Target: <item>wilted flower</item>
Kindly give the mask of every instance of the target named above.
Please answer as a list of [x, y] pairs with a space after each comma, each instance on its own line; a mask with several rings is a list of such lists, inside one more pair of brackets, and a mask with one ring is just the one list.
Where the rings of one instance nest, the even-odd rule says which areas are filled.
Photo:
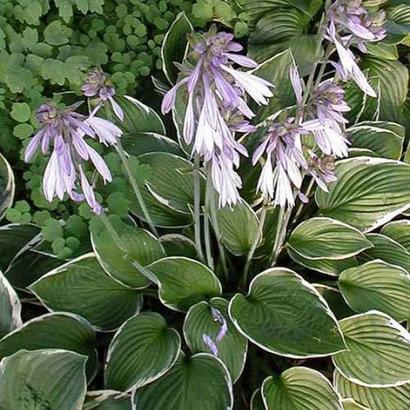
[[337, 0], [330, 8], [328, 13], [329, 17], [329, 24], [327, 32], [327, 38], [335, 44], [340, 60], [340, 64], [335, 63], [334, 66], [341, 77], [346, 80], [350, 78], [354, 80], [363, 91], [370, 96], [375, 97], [377, 96], [358, 66], [355, 61], [355, 58], [348, 46], [356, 44], [361, 51], [366, 51], [365, 43], [370, 42], [379, 41], [385, 37], [385, 31], [382, 26], [385, 14], [381, 13], [372, 16], [363, 6], [361, 0]]
[[308, 172], [323, 191], [328, 192], [327, 184], [336, 181], [336, 177], [334, 173], [335, 167], [334, 158], [330, 156], [324, 156], [323, 158], [319, 158], [319, 157], [311, 151], [309, 153], [311, 158], [310, 158], [308, 166], [309, 171]]
[[[97, 67], [90, 71], [87, 76], [85, 82], [81, 88], [82, 91], [86, 97], [98, 97], [101, 101], [103, 103], [108, 100], [109, 101], [116, 116], [122, 121], [124, 120], [124, 116], [123, 111], [119, 105], [114, 99], [115, 89], [108, 79], [106, 74], [102, 70], [101, 68]], [[94, 111], [95, 114], [102, 105], [103, 104], [99, 103]]]
[[25, 151], [25, 161], [29, 162], [40, 146], [43, 154], [47, 153], [51, 144], [53, 150], [46, 168], [43, 180], [43, 189], [46, 199], [51, 202], [56, 195], [61, 201], [66, 192], [72, 200], [79, 202], [85, 199], [96, 214], [101, 213], [101, 206], [96, 200], [92, 185], [87, 180], [84, 170], [85, 161], [91, 161], [97, 171], [102, 176], [104, 183], [112, 180], [111, 174], [102, 157], [89, 145], [84, 140], [85, 135], [93, 137], [99, 136], [100, 140], [104, 142], [115, 142], [116, 138], [121, 136], [121, 130], [106, 120], [101, 120], [98, 130], [94, 122], [90, 122], [82, 115], [74, 111], [80, 105], [78, 104], [59, 110], [51, 104], [44, 104], [38, 109], [37, 118], [42, 127], [40, 131], [32, 138]]
[[196, 61], [195, 68], [180, 67], [183, 78], [165, 95], [162, 105], [162, 112], [167, 113], [174, 107], [177, 90], [184, 85], [188, 92], [188, 98], [183, 129], [183, 136], [187, 144], [193, 143], [193, 151], [203, 156], [204, 161], [211, 164], [213, 184], [220, 196], [220, 206], [237, 203], [240, 198], [238, 190], [241, 186], [241, 181], [235, 170], [239, 164], [239, 154], [246, 155], [246, 150], [242, 145], [235, 141], [234, 135], [236, 131], [243, 132], [254, 131], [254, 127], [247, 121], [255, 115], [245, 102], [246, 93], [258, 104], [267, 104], [268, 98], [272, 96], [271, 84], [251, 73], [237, 70], [233, 68], [234, 64], [250, 68], [256, 67], [256, 63], [249, 58], [235, 53], [242, 51], [242, 46], [233, 41], [233, 35], [225, 32], [217, 33], [214, 25], [205, 36], [198, 40], [191, 39], [192, 47], [191, 59]]

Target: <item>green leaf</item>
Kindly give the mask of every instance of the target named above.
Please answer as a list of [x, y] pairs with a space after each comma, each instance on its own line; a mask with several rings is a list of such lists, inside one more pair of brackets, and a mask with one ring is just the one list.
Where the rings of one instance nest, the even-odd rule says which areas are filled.
[[132, 389], [137, 389], [156, 380], [166, 373], [178, 358], [181, 345], [180, 335], [173, 329], [168, 328], [165, 320], [160, 314], [150, 312], [140, 314], [129, 319], [124, 323], [115, 335], [110, 344], [107, 355], [107, 363], [105, 371], [105, 384], [106, 388], [128, 391]]
[[343, 410], [371, 410], [367, 408], [356, 402], [352, 399], [350, 398], [346, 398], [348, 399], [342, 399]]
[[155, 276], [152, 279], [158, 284], [159, 290], [159, 295], [162, 303], [171, 309], [179, 311], [186, 311], [193, 305], [201, 301], [210, 299], [215, 296], [219, 296], [222, 290], [221, 285], [218, 279], [208, 267], [197, 261], [183, 257], [168, 257], [155, 262], [146, 268]]
[[373, 309], [379, 310], [391, 316], [399, 321], [407, 320], [410, 316], [410, 308], [409, 304], [410, 296], [410, 274], [405, 270], [397, 266], [391, 265], [382, 261], [376, 260], [354, 268], [348, 269], [341, 274], [339, 278], [339, 286], [344, 297], [353, 310], [360, 313]]
[[178, 71], [175, 66], [174, 62], [182, 63], [186, 56], [188, 49], [187, 33], [192, 33], [193, 29], [192, 25], [186, 16], [184, 12], [177, 15], [177, 16], [171, 25], [162, 42], [161, 55], [163, 66], [163, 70], [169, 82], [173, 84], [177, 81], [178, 75]]
[[95, 391], [88, 391], [86, 397], [82, 410], [133, 410], [130, 396], [126, 395], [122, 392], [120, 392], [109, 390], [99, 390]]
[[172, 154], [159, 152], [157, 153], [148, 153], [138, 158], [141, 163], [149, 166], [151, 170], [151, 174], [145, 182], [145, 184], [152, 195], [162, 204], [178, 212], [182, 212], [190, 214], [194, 201], [194, 186], [193, 165], [190, 161]]
[[161, 119], [155, 111], [141, 102], [129, 96], [124, 97], [116, 97], [116, 100], [123, 110], [125, 119], [118, 124], [125, 134], [134, 135], [139, 133], [150, 132], [165, 135], [166, 131]]
[[184, 154], [178, 144], [172, 139], [162, 135], [150, 132], [142, 132], [137, 134], [127, 135], [122, 135], [121, 142], [128, 154], [138, 157], [146, 153], [159, 152], [164, 152], [181, 156]]
[[386, 236], [395, 241], [401, 245], [410, 253], [410, 220], [396, 220], [398, 221], [393, 221], [387, 224], [382, 228], [381, 233]]
[[390, 130], [377, 127], [377, 121], [373, 125], [364, 125], [358, 124], [352, 127], [347, 130], [348, 139], [352, 142], [352, 147], [370, 149], [379, 156], [385, 158], [399, 160], [401, 157], [403, 145], [404, 137]]
[[280, 376], [271, 376], [265, 379], [262, 385], [262, 397], [266, 410], [287, 409], [302, 410], [306, 409], [325, 410], [342, 410], [341, 402], [339, 397], [328, 380], [318, 371], [305, 367], [292, 367], [283, 372]]
[[337, 276], [344, 270], [357, 265], [356, 257], [347, 258], [338, 260], [332, 259], [310, 259], [306, 258], [294, 251], [290, 247], [286, 250], [291, 258], [300, 265], [312, 270], [332, 276]]
[[53, 349], [31, 351], [21, 350], [13, 355], [5, 358], [0, 363], [0, 394], [2, 408], [9, 410], [34, 410], [43, 409], [74, 410], [80, 409], [84, 399], [86, 390], [86, 381], [84, 372], [86, 357], [68, 351]]
[[246, 202], [242, 201], [241, 203], [231, 207], [226, 206], [217, 210], [217, 219], [221, 235], [221, 240], [225, 247], [233, 254], [237, 256], [244, 255], [248, 253], [258, 234], [258, 229], [259, 221], [257, 216], [250, 206]]
[[58, 20], [56, 20], [47, 25], [47, 26], [44, 30], [43, 35], [44, 33], [44, 38], [47, 43], [54, 46], [59, 46], [65, 44], [67, 44], [72, 33], [71, 29], [64, 25]]
[[2, 219], [7, 209], [11, 207], [14, 199], [15, 189], [15, 181], [13, 172], [11, 167], [3, 155], [0, 152], [0, 220]]
[[11, 117], [18, 122], [22, 123], [27, 121], [29, 120], [31, 115], [31, 111], [30, 106], [26, 103], [14, 103], [12, 106], [12, 110], [10, 113]]
[[325, 356], [344, 349], [344, 341], [336, 320], [325, 301], [315, 288], [292, 271], [284, 268], [272, 268], [256, 276], [251, 283], [248, 295], [236, 294], [231, 301], [229, 307], [229, 315], [239, 331], [260, 347], [270, 352], [291, 358], [314, 357]]
[[401, 162], [385, 159], [365, 157], [359, 157], [340, 161], [336, 165], [336, 171], [337, 181], [330, 184], [328, 193], [317, 188], [315, 198], [322, 215], [336, 219], [354, 226], [363, 231], [370, 231], [389, 221], [410, 207], [410, 185], [406, 183], [410, 178], [410, 166]]
[[389, 409], [400, 410], [408, 410], [408, 406], [410, 401], [410, 384], [406, 384], [398, 387], [382, 388], [375, 388], [358, 385], [353, 383], [343, 376], [337, 371], [335, 371], [334, 380], [334, 384], [336, 389], [342, 397], [353, 398], [356, 402], [361, 404], [372, 410], [385, 410]]
[[79, 316], [64, 312], [50, 313], [36, 317], [26, 322], [22, 326], [10, 333], [0, 340], [0, 357], [9, 356], [23, 349], [31, 351], [34, 350], [54, 348], [72, 351], [88, 357], [87, 364], [87, 374], [89, 379], [93, 378], [97, 370], [97, 352], [94, 347], [95, 343], [95, 334], [91, 325], [85, 320]]
[[337, 289], [330, 286], [319, 284], [314, 284], [315, 289], [321, 294], [328, 304], [332, 312], [333, 312], [337, 319], [342, 319], [346, 317], [354, 315], [355, 313], [348, 305], [344, 299], [340, 291]]
[[367, 237], [372, 243], [374, 247], [365, 251], [361, 256], [362, 259], [367, 260], [381, 259], [383, 261], [393, 265], [397, 265], [403, 268], [407, 271], [410, 271], [410, 253], [401, 245], [388, 237], [381, 234], [376, 234], [372, 233], [367, 235]]
[[167, 256], [182, 256], [193, 259], [198, 259], [197, 249], [195, 243], [191, 239], [179, 234], [168, 234], [160, 237], [159, 239], [165, 250]]
[[127, 319], [139, 311], [142, 303], [142, 296], [134, 290], [120, 284], [108, 276], [104, 271], [93, 254], [86, 254], [67, 263], [46, 274], [29, 287], [45, 306], [53, 311], [66, 311], [81, 315], [99, 330], [112, 330], [117, 328]]
[[110, 222], [118, 235], [121, 245], [121, 249], [113, 239], [109, 231], [103, 226], [91, 225], [91, 242], [97, 258], [101, 265], [109, 276], [128, 286], [135, 288], [144, 288], [150, 285], [150, 280], [132, 263], [137, 262], [139, 266], [143, 267], [165, 256], [165, 252], [160, 242], [149, 232], [143, 229], [131, 226], [121, 221], [120, 217], [114, 216], [109, 216]]
[[374, 387], [389, 387], [401, 385], [410, 382], [410, 334], [397, 322], [386, 314], [376, 311], [372, 311], [343, 319], [339, 322], [349, 350], [333, 355], [333, 362], [337, 370], [352, 382], [365, 386]]
[[252, 396], [251, 401], [251, 410], [266, 410], [262, 397], [260, 389], [257, 389]]
[[137, 408], [155, 410], [185, 410], [189, 409], [204, 410], [231, 410], [233, 406], [233, 399], [231, 382], [229, 374], [226, 368], [220, 360], [208, 354], [198, 354], [191, 357], [185, 357], [181, 354], [174, 366], [161, 378], [136, 392], [134, 402]]
[[317, 260], [326, 259], [334, 259], [336, 260], [349, 258], [356, 255], [366, 249], [373, 246], [360, 231], [346, 224], [330, 218], [312, 218], [303, 222], [296, 227], [291, 234], [288, 241], [289, 247], [303, 257], [309, 259]]
[[21, 312], [21, 304], [18, 296], [8, 281], [0, 270], [0, 338], [4, 336], [8, 333], [22, 325]]
[[[210, 336], [217, 346], [218, 350], [218, 356], [229, 370], [233, 383], [237, 381], [242, 373], [247, 355], [247, 339], [239, 333], [230, 319], [228, 313], [228, 303], [224, 298], [212, 298], [209, 302], [201, 302], [191, 307], [188, 312], [185, 319], [183, 329], [185, 340], [192, 353], [209, 352], [209, 348], [203, 340], [204, 335]], [[216, 309], [224, 318], [227, 324], [227, 331], [223, 338], [218, 342], [216, 338], [221, 328], [222, 324], [215, 319], [212, 313], [212, 309]]]

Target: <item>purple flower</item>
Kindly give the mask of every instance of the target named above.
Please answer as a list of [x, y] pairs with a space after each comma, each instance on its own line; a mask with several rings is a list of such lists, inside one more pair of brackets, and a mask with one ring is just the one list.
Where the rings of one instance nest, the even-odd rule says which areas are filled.
[[335, 167], [334, 158], [330, 156], [325, 156], [322, 158], [320, 158], [310, 150], [310, 156], [308, 172], [323, 191], [328, 192], [327, 184], [336, 181], [336, 177], [334, 173]]
[[248, 122], [255, 115], [245, 101], [245, 96], [249, 95], [257, 104], [268, 104], [268, 98], [272, 96], [271, 84], [251, 73], [234, 69], [234, 64], [249, 68], [256, 68], [256, 63], [247, 57], [235, 53], [242, 51], [242, 46], [233, 40], [233, 35], [225, 32], [217, 33], [214, 25], [206, 35], [199, 40], [191, 40], [192, 51], [190, 55], [191, 61], [195, 61], [194, 69], [180, 66], [182, 78], [165, 96], [162, 103], [162, 112], [167, 114], [175, 105], [176, 95], [179, 88], [186, 87], [188, 92], [188, 98], [183, 127], [183, 136], [186, 143], [193, 145], [193, 152], [201, 155], [205, 162], [210, 164], [213, 184], [220, 197], [219, 202], [220, 206], [236, 204], [240, 199], [238, 190], [241, 186], [241, 179], [235, 170], [239, 165], [239, 154], [247, 155], [246, 149], [242, 145], [235, 141], [235, 132], [251, 132], [256, 129]]
[[[121, 135], [121, 131], [108, 121], [93, 117], [92, 121], [75, 111], [79, 104], [60, 110], [49, 104], [42, 104], [37, 113], [37, 118], [42, 126], [41, 130], [32, 138], [25, 151], [25, 161], [29, 162], [40, 146], [44, 155], [47, 153], [50, 146], [52, 146], [52, 153], [45, 170], [43, 181], [43, 190], [46, 199], [51, 202], [55, 196], [62, 200], [66, 192], [71, 199], [78, 202], [85, 199], [94, 212], [98, 214], [101, 212], [101, 207], [96, 200], [93, 188], [87, 179], [84, 170], [84, 165], [87, 161], [91, 162], [102, 178], [104, 182], [111, 182], [112, 178], [109, 170], [103, 159], [84, 139], [85, 134], [94, 138], [99, 137], [101, 141], [107, 144], [115, 142], [114, 133], [116, 138]], [[97, 120], [98, 127], [94, 124]]]
[[218, 347], [217, 346], [210, 336], [204, 334], [203, 337], [203, 341], [209, 349], [212, 354], [217, 357], [219, 353], [218, 351]]
[[217, 343], [221, 342], [225, 336], [228, 330], [227, 322], [225, 318], [219, 310], [215, 308], [211, 307], [211, 310], [212, 316], [216, 322], [218, 322], [221, 326], [215, 339]]
[[123, 111], [119, 105], [114, 99], [115, 89], [112, 84], [107, 78], [107, 75], [103, 72], [101, 68], [97, 67], [90, 71], [88, 74], [84, 84], [82, 85], [81, 89], [83, 93], [87, 97], [98, 97], [101, 101], [93, 112], [97, 112], [104, 102], [108, 100], [116, 116], [122, 121], [124, 120], [124, 115]]

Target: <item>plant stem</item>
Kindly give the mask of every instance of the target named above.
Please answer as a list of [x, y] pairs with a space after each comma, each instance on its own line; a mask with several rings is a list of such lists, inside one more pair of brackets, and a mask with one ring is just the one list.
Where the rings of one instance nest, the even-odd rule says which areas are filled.
[[204, 230], [205, 244], [205, 248], [208, 267], [212, 270], [214, 269], [214, 263], [212, 255], [211, 244], [211, 237], [209, 220], [208, 215], [209, 215], [210, 193], [210, 184], [207, 179], [206, 187], [205, 204]]
[[240, 288], [246, 288], [247, 283], [249, 274], [249, 270], [251, 262], [256, 250], [259, 243], [263, 235], [263, 229], [266, 217], [267, 211], [267, 206], [264, 204], [262, 208], [261, 213], [259, 220], [258, 230], [250, 249], [246, 260], [242, 277], [240, 283]]
[[128, 159], [123, 148], [119, 139], [118, 140], [116, 146], [117, 151], [123, 164], [125, 170], [134, 193], [140, 206], [145, 219], [148, 224], [150, 228], [152, 233], [158, 238], [158, 232], [153, 222], [146, 205], [142, 195], [141, 191], [133, 174], [130, 168]]
[[201, 184], [200, 175], [200, 162], [199, 155], [195, 153], [194, 160], [193, 182], [194, 184], [194, 233], [196, 246], [199, 258], [203, 262], [205, 261], [203, 252], [202, 248], [201, 237], [201, 189], [200, 182]]
[[283, 231], [286, 232], [287, 226], [291, 211], [290, 209], [285, 210], [283, 207], [280, 207], [276, 232], [275, 236], [275, 240], [272, 252], [272, 257], [270, 265], [273, 266], [275, 265], [280, 252], [283, 240]]
[[[291, 223], [293, 225], [296, 223], [305, 205], [303, 202], [300, 202], [300, 203], [296, 211], [293, 219]], [[314, 186], [315, 182], [313, 178], [310, 179], [312, 180], [310, 180], [307, 188], [305, 194], [308, 198]]]

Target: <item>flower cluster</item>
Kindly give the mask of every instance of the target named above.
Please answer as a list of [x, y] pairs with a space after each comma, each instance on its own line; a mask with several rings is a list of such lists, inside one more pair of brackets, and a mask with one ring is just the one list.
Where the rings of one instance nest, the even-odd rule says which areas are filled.
[[52, 152], [43, 177], [43, 190], [46, 199], [51, 202], [56, 195], [61, 201], [66, 193], [72, 200], [79, 202], [85, 200], [97, 215], [101, 212], [101, 205], [97, 202], [92, 184], [88, 180], [85, 173], [85, 162], [91, 162], [104, 181], [109, 183], [112, 179], [111, 174], [102, 157], [85, 141], [84, 137], [89, 136], [98, 140], [105, 145], [113, 145], [122, 133], [120, 129], [107, 120], [93, 116], [86, 117], [75, 111], [81, 103], [60, 110], [50, 104], [44, 104], [38, 109], [37, 118], [42, 127], [38, 133], [32, 138], [25, 151], [25, 161], [29, 162], [40, 146], [43, 154], [47, 154], [51, 146]]
[[235, 69], [234, 64], [253, 69], [257, 64], [249, 58], [236, 53], [242, 51], [242, 46], [233, 41], [233, 35], [225, 32], [216, 33], [216, 28], [212, 27], [206, 35], [199, 39], [191, 39], [192, 47], [191, 59], [195, 64], [194, 68], [180, 67], [183, 78], [165, 95], [162, 106], [163, 113], [169, 112], [175, 105], [177, 91], [183, 86], [187, 88], [188, 98], [183, 130], [183, 135], [186, 143], [193, 145], [193, 152], [200, 155], [210, 165], [213, 184], [219, 195], [219, 203], [220, 207], [237, 203], [240, 199], [238, 190], [241, 186], [241, 180], [235, 169], [239, 166], [240, 154], [247, 156], [247, 150], [235, 138], [235, 132], [250, 132], [256, 129], [248, 122], [255, 115], [244, 100], [247, 93], [258, 105], [266, 105], [272, 94], [271, 90], [272, 84], [248, 72]]
[[329, 18], [329, 25], [327, 31], [327, 38], [335, 44], [338, 55], [341, 63], [333, 63], [340, 77], [345, 80], [352, 78], [362, 90], [365, 93], [373, 97], [377, 96], [357, 64], [353, 53], [348, 46], [355, 45], [362, 51], [366, 50], [365, 42], [376, 42], [382, 40], [385, 36], [385, 31], [382, 26], [384, 19], [384, 14], [381, 12], [373, 16], [363, 7], [361, 0], [337, 0], [330, 8], [328, 12]]

